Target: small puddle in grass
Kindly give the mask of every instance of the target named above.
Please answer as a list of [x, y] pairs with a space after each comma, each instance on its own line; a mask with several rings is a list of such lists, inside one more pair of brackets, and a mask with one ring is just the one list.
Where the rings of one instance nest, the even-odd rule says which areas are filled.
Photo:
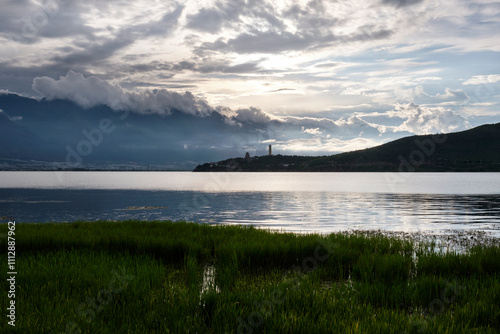
[[220, 292], [219, 287], [216, 285], [215, 280], [216, 271], [214, 266], [212, 265], [206, 265], [204, 268], [203, 274], [202, 285], [200, 295], [201, 296], [210, 290], [213, 290], [218, 293]]

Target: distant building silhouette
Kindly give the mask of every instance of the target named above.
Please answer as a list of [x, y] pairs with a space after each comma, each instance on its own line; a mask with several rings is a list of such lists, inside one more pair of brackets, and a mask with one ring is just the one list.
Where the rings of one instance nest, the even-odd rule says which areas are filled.
[[269, 145], [269, 156], [272, 156], [272, 145]]
[[245, 157], [246, 160], [250, 159], [250, 155], [249, 152], [246, 152]]

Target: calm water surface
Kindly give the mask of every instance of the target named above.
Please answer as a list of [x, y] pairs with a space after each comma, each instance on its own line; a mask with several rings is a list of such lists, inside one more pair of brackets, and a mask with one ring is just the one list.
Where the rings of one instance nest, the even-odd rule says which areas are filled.
[[154, 172], [0, 172], [0, 216], [14, 217], [18, 222], [44, 222], [55, 221], [140, 219], [145, 220], [188, 220], [205, 223], [251, 225], [281, 230], [303, 232], [327, 232], [357, 229], [436, 233], [445, 233], [450, 230], [485, 231], [500, 238], [500, 173], [228, 173]]

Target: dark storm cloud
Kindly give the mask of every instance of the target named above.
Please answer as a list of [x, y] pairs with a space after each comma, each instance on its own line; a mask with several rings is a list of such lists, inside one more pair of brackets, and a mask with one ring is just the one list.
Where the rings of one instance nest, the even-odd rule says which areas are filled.
[[216, 72], [225, 73], [235, 74], [246, 73], [250, 73], [254, 72], [259, 71], [258, 64], [254, 63], [242, 63], [244, 64], [233, 65], [235, 66], [219, 65], [213, 65], [201, 66], [198, 68], [196, 70], [202, 73], [212, 73]]
[[254, 31], [251, 33], [244, 33], [233, 39], [226, 41], [220, 39], [212, 43], [205, 43], [199, 48], [198, 53], [203, 54], [207, 51], [214, 51], [227, 50], [243, 54], [254, 53], [276, 53], [314, 48], [324, 48], [336, 43], [347, 43], [388, 38], [393, 32], [384, 28], [375, 31], [373, 27], [362, 27], [357, 31], [349, 35], [337, 35], [330, 33], [325, 35], [317, 34], [294, 34], [287, 32], [268, 32]]
[[[157, 62], [152, 62], [146, 65], [136, 64], [132, 62], [118, 62], [109, 60], [113, 55], [137, 41], [153, 36], [168, 36], [177, 28], [179, 19], [185, 6], [178, 5], [157, 20], [139, 24], [132, 22], [117, 30], [107, 26], [107, 32], [113, 32], [113, 37], [98, 37], [95, 33], [103, 31], [92, 26], [86, 15], [91, 11], [108, 11], [110, 6], [116, 5], [116, 1], [109, 1], [105, 3], [97, 1], [84, 2], [51, 0], [38, 3], [25, 0], [8, 0], [3, 3], [0, 13], [0, 36], [4, 39], [19, 43], [37, 45], [43, 41], [54, 41], [63, 38], [72, 42], [56, 43], [48, 53], [40, 54], [37, 62], [20, 64], [15, 58], [0, 60], [0, 82], [7, 83], [10, 90], [26, 95], [34, 95], [30, 85], [35, 77], [47, 76], [56, 78], [72, 70], [88, 76], [93, 74], [88, 65], [95, 67], [103, 66], [110, 70], [100, 76], [105, 79], [113, 79], [126, 77], [131, 74], [147, 70], [160, 72], [170, 70], [172, 66]], [[148, 59], [149, 55], [137, 55], [137, 59]], [[36, 57], [36, 53], [28, 55]], [[171, 77], [173, 74], [165, 73]]]
[[187, 27], [192, 29], [210, 33], [217, 33], [221, 29], [223, 21], [222, 14], [221, 10], [213, 9], [208, 9], [202, 8], [196, 15], [187, 15], [188, 22]]
[[178, 71], [187, 70], [195, 70], [196, 66], [196, 63], [189, 61], [182, 61], [178, 63], [174, 65], [173, 64], [172, 70]]
[[[203, 74], [219, 73], [224, 74], [238, 74], [253, 73], [261, 71], [257, 63], [245, 63], [234, 65], [219, 62], [209, 61], [205, 61], [199, 65], [192, 61], [183, 61], [174, 63], [159, 61], [153, 61], [146, 63], [140, 63], [136, 64], [124, 62], [115, 63], [105, 59], [106, 53], [100, 54], [95, 56], [95, 59], [101, 59], [101, 64], [106, 67], [108, 71], [103, 74], [99, 74], [99, 77], [104, 80], [121, 80], [125, 79], [124, 84], [127, 88], [151, 86], [171, 88], [172, 89], [183, 89], [196, 87], [196, 81], [185, 80], [181, 83], [165, 83], [165, 80], [171, 80], [178, 73], [184, 71], [190, 71]], [[31, 87], [34, 78], [45, 76], [55, 78], [66, 75], [70, 70], [81, 73], [87, 77], [96, 74], [88, 70], [87, 63], [91, 54], [87, 57], [81, 55], [81, 62], [77, 62], [77, 58], [75, 55], [66, 61], [55, 61], [47, 65], [38, 65], [22, 67], [8, 62], [0, 62], [0, 82], [9, 82], [9, 90], [28, 96], [33, 96], [34, 92]], [[150, 73], [162, 82], [154, 83], [146, 83], [142, 81], [133, 82], [128, 79], [132, 74]]]
[[314, 65], [314, 67], [321, 68], [330, 68], [339, 66], [339, 63], [333, 63], [329, 62], [331, 63], [326, 63], [318, 64]]
[[148, 37], [157, 35], [166, 36], [170, 34], [177, 26], [179, 18], [183, 11], [184, 7], [179, 5], [176, 9], [171, 12], [164, 15], [160, 20], [144, 24], [135, 25], [127, 27], [118, 32], [114, 38], [106, 39], [97, 43], [90, 42], [89, 40], [83, 50], [71, 53], [69, 55], [53, 57], [53, 61], [58, 63], [71, 65], [76, 64], [89, 64], [109, 58], [118, 51], [130, 45], [142, 37]]
[[225, 26], [229, 26], [241, 23], [241, 17], [245, 16], [250, 18], [263, 20], [268, 25], [277, 28], [283, 29], [284, 25], [282, 21], [275, 13], [272, 5], [261, 0], [251, 0], [247, 2], [243, 0], [235, 0], [226, 2], [218, 1], [211, 8], [202, 8], [195, 14], [191, 15], [187, 15], [187, 28], [195, 30], [214, 34], [219, 32]]
[[425, 0], [382, 0], [382, 3], [385, 4], [397, 7], [404, 7], [414, 5], [422, 2]]
[[124, 73], [141, 73], [152, 72], [157, 73], [157, 77], [161, 74], [162, 79], [168, 78], [172, 78], [177, 74], [184, 71], [190, 71], [203, 74], [216, 73], [239, 74], [260, 72], [259, 64], [255, 62], [250, 62], [233, 65], [219, 61], [205, 60], [197, 61], [201, 64], [198, 64], [194, 61], [188, 60], [174, 63], [154, 61], [149, 63], [131, 64], [132, 65], [124, 64], [116, 65], [110, 64], [109, 66], [117, 72]]
[[333, 28], [340, 25], [343, 21], [345, 22], [349, 18], [339, 18], [328, 14], [323, 2], [319, 0], [311, 0], [304, 8], [296, 4], [292, 6], [281, 15], [294, 22], [301, 32], [312, 34], [326, 34]]
[[120, 34], [118, 37], [105, 41], [99, 44], [89, 45], [89, 47], [81, 51], [77, 51], [64, 56], [57, 56], [52, 59], [56, 63], [69, 65], [78, 64], [89, 64], [106, 59], [113, 55], [117, 51], [133, 43], [134, 39], [128, 34]]
[[136, 64], [130, 66], [130, 71], [140, 71], [144, 72], [153, 71], [171, 71], [171, 78], [177, 73], [184, 71], [190, 71], [204, 74], [211, 73], [227, 73], [231, 74], [252, 73], [256, 72], [260, 70], [257, 62], [249, 62], [240, 64], [232, 65], [218, 61], [202, 60], [199, 65], [193, 61], [183, 61], [176, 63], [166, 63], [152, 62], [148, 64]]
[[[238, 25], [240, 31], [248, 31], [241, 33], [236, 37], [228, 40], [221, 38], [212, 43], [204, 43], [194, 49], [198, 55], [204, 55], [206, 51], [230, 50], [240, 53], [251, 53], [256, 52], [269, 53], [308, 48], [314, 41], [314, 35], [323, 36], [328, 33], [328, 29], [336, 19], [322, 17], [323, 13], [318, 13], [318, 8], [322, 6], [320, 1], [311, 1], [306, 10], [296, 6], [292, 7], [288, 12], [279, 13], [270, 5], [259, 0], [247, 2], [242, 1], [226, 4], [220, 3], [214, 8], [202, 8], [196, 15], [188, 16], [188, 27], [201, 31], [213, 33], [219, 32], [223, 25], [230, 25], [235, 29]], [[283, 22], [285, 18], [292, 19], [299, 29], [296, 33], [287, 32]], [[252, 25], [243, 23], [242, 17], [249, 18]], [[257, 21], [260, 26], [266, 26], [266, 30], [258, 29], [254, 26]]]
[[175, 90], [184, 89], [191, 89], [196, 87], [195, 85], [183, 84], [162, 84], [155, 82], [122, 82], [121, 86], [126, 89], [133, 89], [139, 87], [161, 87], [167, 89], [177, 89]]
[[[260, 0], [246, 2], [240, 1], [236, 3], [218, 3], [218, 6], [200, 9], [196, 15], [188, 15], [188, 22], [187, 27], [195, 30], [212, 33], [219, 33], [224, 26], [239, 30], [239, 34], [232, 38], [221, 37], [212, 42], [195, 43], [194, 52], [199, 56], [203, 57], [211, 53], [217, 53], [230, 51], [242, 54], [255, 53], [279, 53], [289, 51], [303, 50], [329, 47], [333, 43], [347, 43], [359, 41], [367, 41], [387, 38], [394, 32], [382, 25], [376, 27], [371, 25], [360, 26], [353, 32], [349, 34], [335, 32], [335, 28], [342, 28], [350, 19], [345, 17], [337, 17], [328, 12], [322, 0], [313, 0], [303, 6], [296, 4], [279, 11], [269, 4], [265, 4]], [[285, 19], [296, 28], [293, 32], [284, 23]]]
[[26, 44], [36, 43], [43, 38], [58, 38], [72, 36], [84, 36], [87, 38], [94, 38], [95, 29], [85, 23], [80, 6], [79, 2], [71, 1], [58, 1], [54, 0], [37, 3], [25, 0], [7, 0], [2, 3], [2, 9], [0, 13], [0, 30], [4, 38]]
[[315, 42], [308, 36], [302, 36], [286, 32], [260, 32], [256, 31], [253, 33], [244, 33], [233, 39], [231, 39], [226, 42], [219, 40], [214, 43], [205, 43], [203, 48], [211, 50], [228, 50], [240, 53], [273, 53], [294, 50], [305, 49]]

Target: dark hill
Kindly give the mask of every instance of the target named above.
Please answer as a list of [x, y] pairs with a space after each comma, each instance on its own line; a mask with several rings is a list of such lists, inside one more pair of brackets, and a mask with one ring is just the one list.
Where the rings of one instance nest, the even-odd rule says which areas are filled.
[[226, 160], [215, 163], [210, 163], [197, 166], [195, 171], [260, 171], [355, 172], [461, 172], [469, 171], [489, 172], [500, 172], [500, 123], [484, 125], [465, 131], [447, 134], [412, 136], [400, 139], [372, 148], [339, 154], [331, 156], [314, 157], [294, 156], [284, 156], [280, 155], [255, 157], [249, 159], [239, 158]]

